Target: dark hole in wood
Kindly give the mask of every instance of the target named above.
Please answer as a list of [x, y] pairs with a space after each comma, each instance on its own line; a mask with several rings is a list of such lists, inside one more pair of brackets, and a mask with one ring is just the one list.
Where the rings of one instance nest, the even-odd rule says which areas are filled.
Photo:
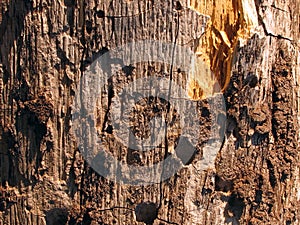
[[126, 76], [132, 75], [133, 71], [133, 70], [136, 68], [131, 65], [127, 66], [122, 67], [122, 71], [126, 74]]
[[175, 4], [175, 9], [179, 11], [183, 9], [182, 5], [181, 5], [180, 1], [176, 1]]
[[99, 18], [104, 18], [105, 16], [105, 12], [103, 10], [100, 10], [96, 11], [96, 16]]
[[68, 218], [68, 213], [67, 209], [63, 208], [54, 208], [46, 212], [46, 224], [49, 225], [63, 225], [67, 224]]
[[151, 202], [143, 202], [139, 204], [138, 204], [135, 209], [136, 221], [139, 222], [143, 222], [147, 225], [152, 225], [155, 219], [157, 219], [158, 213], [157, 205], [155, 203]]
[[236, 219], [240, 219], [243, 213], [245, 206], [245, 204], [242, 198], [238, 197], [236, 194], [232, 194], [229, 199], [228, 202], [227, 206], [225, 208], [225, 212], [227, 217], [235, 217]]
[[219, 177], [221, 176], [216, 175], [215, 178], [215, 190], [218, 191], [228, 192], [233, 190], [233, 181], [224, 179], [224, 178]]

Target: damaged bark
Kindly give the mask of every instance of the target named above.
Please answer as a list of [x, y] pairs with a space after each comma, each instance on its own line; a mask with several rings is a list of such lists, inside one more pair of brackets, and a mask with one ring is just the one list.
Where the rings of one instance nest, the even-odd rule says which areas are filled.
[[[232, 0], [206, 1], [139, 1], [29, 0], [1, 0], [0, 5], [0, 166], [1, 171], [0, 202], [0, 225], [9, 224], [67, 224], [72, 225], [87, 224], [256, 224], [299, 224], [300, 177], [299, 164], [299, 73], [300, 69], [299, 34], [300, 7], [297, 0], [281, 1]], [[115, 58], [111, 68], [118, 68], [117, 74], [107, 81], [97, 101], [95, 128], [106, 139], [103, 143], [113, 157], [129, 165], [141, 166], [157, 163], [171, 155], [183, 166], [176, 174], [160, 183], [145, 185], [127, 185], [112, 181], [98, 174], [85, 159], [72, 130], [74, 117], [72, 105], [79, 89], [81, 78], [97, 58], [118, 47], [130, 42], [149, 39], [184, 46], [189, 49], [214, 72], [215, 78], [205, 83], [180, 68], [156, 62], [145, 62], [129, 65]], [[198, 140], [195, 153], [193, 147], [178, 151], [179, 140], [182, 130], [179, 111], [166, 101], [158, 98], [138, 102], [130, 120], [134, 135], [143, 138], [151, 133], [150, 118], [163, 115], [170, 127], [161, 145], [149, 151], [142, 152], [125, 146], [115, 138], [116, 128], [111, 115], [116, 112], [126, 116], [123, 110], [115, 107], [122, 89], [135, 80], [145, 76], [156, 76], [176, 81], [197, 106], [197, 130], [192, 123], [187, 126]], [[227, 126], [214, 138], [225, 136], [220, 143], [213, 142], [219, 149], [213, 164], [203, 170], [198, 166], [208, 150], [203, 147], [209, 140], [211, 130], [218, 126], [222, 127], [223, 120]], [[227, 112], [214, 117], [210, 99], [219, 94], [224, 96]], [[217, 81], [220, 87], [214, 88]]]

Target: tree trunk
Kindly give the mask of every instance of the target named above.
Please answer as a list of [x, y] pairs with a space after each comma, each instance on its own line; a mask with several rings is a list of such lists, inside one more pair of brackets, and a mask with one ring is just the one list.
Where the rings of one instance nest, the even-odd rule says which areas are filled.
[[[299, 33], [300, 7], [297, 0], [236, 0], [191, 0], [177, 1], [137, 0], [117, 1], [52, 0], [0, 0], [0, 102], [0, 163], [1, 167], [0, 224], [48, 224], [90, 225], [101, 224], [283, 224], [300, 224], [299, 140], [299, 107], [300, 37]], [[160, 143], [149, 150], [144, 141], [138, 142], [135, 136], [143, 140], [161, 130], [165, 133]], [[170, 158], [169, 164], [142, 172], [138, 169], [166, 161]], [[126, 119], [133, 133], [129, 135], [119, 122]], [[98, 138], [104, 151], [97, 150], [94, 137]], [[132, 100], [137, 100], [129, 112], [123, 108], [130, 108]], [[149, 122], [154, 118], [161, 117], [163, 121]], [[138, 98], [136, 94], [148, 94], [145, 98]], [[101, 75], [94, 77], [89, 75], [94, 71]], [[184, 51], [192, 53], [192, 61]], [[161, 97], [164, 89], [167, 97]], [[93, 113], [92, 122], [88, 113]]]

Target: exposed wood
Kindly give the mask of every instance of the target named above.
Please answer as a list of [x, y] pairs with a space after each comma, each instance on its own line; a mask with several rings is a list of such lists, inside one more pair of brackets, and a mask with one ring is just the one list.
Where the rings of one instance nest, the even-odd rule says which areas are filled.
[[[9, 224], [47, 225], [58, 224], [144, 224], [164, 224], [287, 224], [300, 224], [299, 118], [300, 30], [300, 7], [297, 0], [237, 0], [145, 1], [132, 0], [128, 1], [46, 0], [0, 0], [0, 179], [0, 225]], [[130, 165], [141, 166], [159, 162], [169, 155], [174, 155], [176, 160], [184, 165], [174, 176], [160, 183], [141, 186], [127, 185], [114, 182], [99, 175], [84, 158], [78, 147], [78, 141], [73, 133], [72, 106], [79, 89], [80, 80], [93, 62], [101, 55], [129, 42], [150, 39], [185, 47], [197, 54], [200, 63], [196, 63], [193, 71], [200, 71], [204, 64], [214, 72], [215, 78], [205, 75], [205, 81], [176, 67], [156, 62], [144, 62], [133, 66], [117, 60], [111, 67], [118, 69], [117, 75], [107, 80], [97, 101], [95, 128], [106, 138], [104, 144], [115, 158]], [[183, 128], [178, 128], [180, 112], [160, 99], [137, 103], [132, 122], [134, 133], [141, 138], [149, 133], [149, 117], [164, 115], [168, 123], [173, 125], [167, 132], [167, 137], [160, 146], [150, 151], [142, 152], [126, 147], [113, 136], [116, 132], [111, 115], [115, 112], [122, 114], [122, 110], [115, 107], [120, 98], [117, 94], [127, 85], [140, 77], [155, 75], [176, 81], [193, 101], [184, 107], [189, 108], [195, 103], [198, 107], [194, 117], [198, 118], [199, 125], [187, 124], [191, 135], [198, 139], [197, 151], [192, 158], [186, 158], [186, 151], [174, 151]], [[211, 130], [219, 128], [226, 120], [225, 138], [223, 142], [216, 141], [211, 145], [219, 148], [215, 162], [202, 171], [201, 160], [210, 150], [203, 147], [209, 138]], [[214, 114], [214, 109], [209, 103], [212, 98], [223, 94], [226, 105], [226, 114]], [[161, 57], [165, 59], [171, 54], [162, 50]], [[176, 62], [185, 61], [178, 56], [173, 56]], [[222, 137], [222, 130], [215, 138]], [[217, 80], [220, 87], [214, 87]], [[221, 121], [219, 125], [213, 121]]]

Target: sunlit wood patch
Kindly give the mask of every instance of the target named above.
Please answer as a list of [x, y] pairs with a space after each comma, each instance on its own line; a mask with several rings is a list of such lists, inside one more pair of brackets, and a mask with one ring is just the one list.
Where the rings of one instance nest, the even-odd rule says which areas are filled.
[[195, 55], [195, 57], [188, 75], [187, 88], [187, 94], [190, 99], [196, 101], [204, 99], [212, 96], [218, 91], [220, 91], [220, 88], [216, 88], [217, 85], [219, 87], [218, 82], [214, 76], [213, 72], [211, 71], [210, 66], [207, 62], [207, 58], [206, 60], [202, 55]]
[[[220, 86], [222, 91], [224, 91], [229, 83], [231, 75], [231, 70], [238, 47], [244, 43], [246, 43], [255, 31], [258, 26], [258, 17], [255, 8], [255, 0], [239, 0], [235, 1], [229, 0], [208, 0], [204, 1], [194, 0], [190, 0], [188, 4], [190, 9], [197, 11], [198, 13], [208, 15], [210, 20], [206, 28], [205, 33], [199, 42], [198, 46], [195, 47], [195, 53], [200, 54], [206, 59], [206, 63], [208, 64]], [[197, 76], [203, 76], [200, 72], [194, 74], [194, 80], [201, 79]], [[202, 83], [198, 81], [200, 87]], [[195, 83], [191, 82], [191, 86]], [[191, 90], [187, 91], [190, 93]]]
[[203, 91], [200, 86], [198, 82], [199, 81], [193, 80], [191, 80], [188, 84], [189, 88], [188, 89], [188, 94], [189, 98], [196, 101], [200, 100], [204, 98], [204, 94]]

